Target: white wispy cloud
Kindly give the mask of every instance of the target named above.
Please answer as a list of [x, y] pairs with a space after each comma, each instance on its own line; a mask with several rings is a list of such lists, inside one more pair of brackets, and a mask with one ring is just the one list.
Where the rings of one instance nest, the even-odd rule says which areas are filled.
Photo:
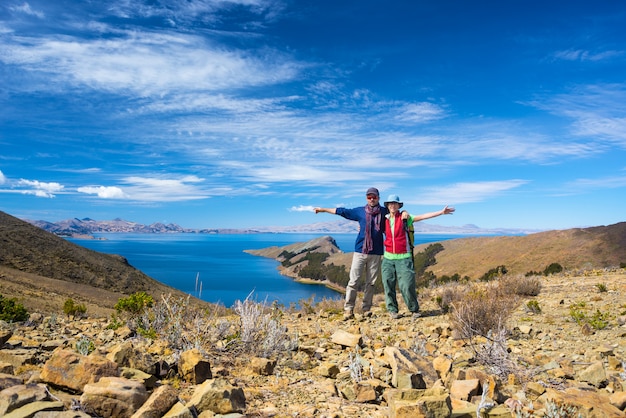
[[555, 52], [554, 55], [555, 59], [570, 61], [599, 61], [611, 59], [621, 57], [625, 55], [625, 51], [619, 50], [611, 50], [596, 52], [580, 49], [570, 49]]
[[595, 84], [576, 87], [567, 92], [549, 97], [539, 98], [531, 103], [533, 106], [569, 120], [571, 120], [570, 130], [573, 136], [588, 138], [592, 144], [600, 144], [604, 141], [608, 141], [626, 148], [626, 84]]
[[0, 169], [0, 185], [2, 185], [6, 183], [7, 181], [6, 177]]
[[613, 189], [626, 187], [626, 176], [622, 175], [617, 175], [615, 176], [608, 176], [594, 179], [592, 178], [583, 178], [570, 182], [565, 185], [565, 188], [574, 191], [578, 193], [585, 192], [592, 190], [603, 189]]
[[45, 18], [45, 14], [41, 11], [35, 10], [32, 9], [29, 3], [25, 2], [23, 4], [19, 5], [10, 6], [9, 9], [10, 10], [15, 12], [24, 13], [24, 14], [36, 17], [40, 19], [44, 19]]
[[81, 193], [98, 195], [96, 196], [103, 199], [124, 199], [128, 197], [121, 188], [113, 186], [107, 186], [109, 187], [101, 186], [88, 186], [84, 187], [80, 187], [76, 190]]
[[408, 202], [416, 204], [431, 204], [435, 205], [448, 204], [452, 204], [473, 203], [491, 199], [508, 191], [522, 186], [530, 182], [526, 180], [516, 179], [510, 180], [475, 182], [461, 182], [449, 185], [440, 185], [436, 187], [426, 188], [419, 194], [419, 198], [414, 200], [408, 200]]
[[266, 85], [293, 80], [304, 66], [279, 51], [267, 49], [257, 53], [227, 48], [212, 44], [205, 39], [197, 36], [164, 32], [128, 31], [107, 40], [65, 36], [50, 36], [46, 38], [25, 37], [13, 38], [2, 46], [4, 54], [0, 59], [8, 64], [18, 65], [28, 71], [47, 73], [47, 81], [52, 77], [58, 83], [126, 94], [133, 92], [138, 96], [151, 95], [160, 96], [167, 92], [186, 91], [214, 91], [226, 89]]
[[287, 210], [291, 211], [289, 212], [311, 212], [315, 209], [314, 208], [313, 206], [304, 205], [301, 205], [297, 206], [293, 206]]
[[404, 122], [417, 123], [422, 123], [434, 121], [445, 117], [445, 111], [442, 107], [432, 103], [424, 102], [422, 103], [410, 103], [402, 105], [398, 110], [397, 120]]
[[17, 185], [20, 189], [20, 193], [34, 195], [38, 197], [54, 198], [59, 192], [63, 191], [64, 186], [59, 183], [55, 182], [44, 182], [33, 180], [20, 179], [17, 183]]
[[182, 201], [204, 199], [211, 197], [210, 193], [195, 184], [202, 183], [204, 179], [191, 175], [177, 178], [149, 177], [132, 176], [124, 178], [123, 182], [127, 185], [123, 187], [124, 193], [128, 198], [136, 201], [151, 202], [165, 202]]

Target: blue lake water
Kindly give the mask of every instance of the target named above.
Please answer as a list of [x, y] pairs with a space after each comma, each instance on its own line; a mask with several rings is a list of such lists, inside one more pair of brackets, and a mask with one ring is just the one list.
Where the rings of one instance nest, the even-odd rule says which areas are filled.
[[[280, 275], [277, 269], [279, 263], [275, 260], [244, 253], [248, 249], [260, 249], [272, 246], [281, 246], [308, 241], [326, 234], [148, 234], [108, 233], [94, 235], [101, 240], [67, 239], [74, 243], [96, 251], [124, 256], [132, 266], [142, 271], [149, 276], [163, 283], [209, 302], [222, 304], [230, 308], [236, 300], [244, 300], [250, 293], [256, 301], [275, 301], [286, 306], [313, 297], [318, 301], [322, 299], [341, 299], [343, 295], [322, 285], [296, 283], [292, 278]], [[343, 252], [353, 252], [356, 234], [331, 234]], [[416, 244], [439, 241], [460, 237], [457, 235], [415, 235]]]

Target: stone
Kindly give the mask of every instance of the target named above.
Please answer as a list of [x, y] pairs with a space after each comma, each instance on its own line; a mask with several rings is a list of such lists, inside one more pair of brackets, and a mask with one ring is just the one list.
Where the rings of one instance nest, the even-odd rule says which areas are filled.
[[349, 347], [353, 348], [362, 345], [362, 334], [355, 334], [351, 333], [341, 330], [336, 330], [331, 337], [331, 341], [336, 344], [340, 345], [344, 347]]
[[608, 395], [586, 390], [582, 390], [577, 388], [568, 388], [562, 391], [547, 388], [545, 394], [538, 399], [544, 403], [549, 399], [561, 404], [571, 405], [577, 407], [583, 418], [624, 418], [624, 413], [610, 403], [610, 399]]
[[336, 364], [329, 362], [322, 362], [316, 369], [318, 374], [321, 376], [326, 377], [333, 378], [333, 379], [338, 375], [340, 371], [338, 366]]
[[209, 411], [219, 414], [227, 414], [237, 412], [243, 412], [246, 406], [246, 400], [243, 390], [232, 385], [227, 381], [223, 379], [212, 379], [204, 382], [196, 387], [194, 392], [187, 404], [188, 407], [194, 406], [198, 412]]
[[607, 380], [607, 376], [605, 371], [604, 366], [602, 361], [597, 361], [590, 365], [586, 369], [579, 373], [578, 378], [580, 381], [587, 382], [597, 388], [601, 387], [605, 384]]
[[155, 387], [157, 383], [157, 379], [156, 376], [146, 373], [141, 370], [136, 369], [132, 368], [125, 367], [121, 368], [120, 377], [124, 377], [124, 378], [137, 381], [142, 383], [147, 389], [151, 389]]
[[3, 347], [6, 342], [13, 336], [13, 332], [11, 330], [5, 329], [1, 329], [0, 327], [0, 347]]
[[384, 357], [391, 367], [392, 373], [392, 386], [403, 389], [424, 389], [434, 384], [438, 379], [437, 373], [432, 365], [432, 362], [426, 360], [404, 349], [397, 347], [385, 347], [384, 352]]
[[443, 390], [423, 390], [410, 389], [406, 390], [394, 390], [388, 395], [389, 413], [389, 418], [450, 418], [452, 411], [450, 396]]
[[179, 372], [185, 381], [194, 384], [200, 384], [207, 380], [212, 378], [211, 368], [209, 363], [198, 349], [195, 348], [190, 350], [185, 351], [180, 355], [180, 359], [178, 363]]
[[133, 414], [131, 418], [159, 418], [165, 415], [178, 401], [178, 391], [169, 385], [163, 385], [156, 388], [145, 403]]
[[450, 389], [450, 397], [455, 399], [466, 400], [470, 400], [474, 396], [480, 393], [480, 381], [477, 379], [469, 379], [465, 380], [456, 380], [452, 382]]
[[13, 386], [22, 384], [23, 380], [20, 378], [11, 374], [0, 373], [0, 391]]
[[53, 352], [51, 358], [45, 363], [41, 373], [41, 378], [44, 382], [76, 392], [82, 392], [83, 388], [86, 384], [96, 382], [103, 377], [119, 376], [119, 371], [116, 363], [112, 362], [101, 356], [93, 353], [87, 357], [67, 349], [58, 349]]
[[156, 375], [156, 362], [151, 355], [147, 353], [143, 350], [135, 347], [132, 341], [127, 340], [112, 348], [107, 355], [106, 358], [115, 363], [120, 367], [127, 367], [140, 370], [151, 375]]
[[98, 382], [85, 385], [83, 393], [80, 398], [81, 405], [87, 413], [107, 418], [122, 418], [131, 417], [143, 404], [148, 398], [148, 394], [143, 384], [139, 382], [119, 377], [102, 377]]
[[[5, 418], [19, 418], [42, 417], [45, 412], [55, 412], [63, 411], [64, 407], [63, 402], [57, 401], [34, 401], [36, 402], [29, 403], [21, 407], [14, 410], [3, 416]], [[56, 412], [55, 417], [57, 417]]]
[[452, 369], [453, 362], [451, 358], [444, 356], [440, 355], [433, 360], [433, 367], [437, 373], [439, 377], [443, 380], [445, 380]]
[[265, 358], [253, 357], [250, 361], [250, 369], [252, 373], [264, 376], [269, 376], [273, 374], [276, 366], [276, 361]]
[[615, 392], [609, 396], [610, 403], [618, 409], [622, 411], [626, 411], [626, 392], [622, 391], [618, 392]]
[[27, 349], [21, 348], [16, 349], [0, 349], [0, 362], [7, 363], [11, 365], [16, 369], [24, 365], [29, 365], [37, 363], [37, 354], [36, 350]]
[[35, 385], [37, 384], [25, 385], [19, 384], [0, 391], [0, 416], [4, 416], [8, 413], [23, 406], [34, 402], [50, 400], [48, 393], [44, 385]]

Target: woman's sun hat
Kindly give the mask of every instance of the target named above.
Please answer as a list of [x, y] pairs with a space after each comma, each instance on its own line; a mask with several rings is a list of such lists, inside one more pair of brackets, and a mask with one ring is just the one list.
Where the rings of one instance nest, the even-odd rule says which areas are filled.
[[394, 202], [399, 204], [399, 207], [402, 208], [403, 206], [403, 201], [402, 203], [398, 195], [390, 195], [386, 201], [384, 203], [385, 207], [390, 203]]

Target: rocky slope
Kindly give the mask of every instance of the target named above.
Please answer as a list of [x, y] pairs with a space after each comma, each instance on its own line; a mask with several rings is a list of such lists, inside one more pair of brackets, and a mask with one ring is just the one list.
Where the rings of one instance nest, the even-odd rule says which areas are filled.
[[[257, 311], [256, 318], [277, 318], [292, 343], [268, 358], [262, 358], [255, 349], [246, 353], [231, 351], [234, 334], [251, 311], [209, 316], [214, 330], [227, 324], [235, 332], [203, 339], [197, 349], [175, 350], [163, 339], [150, 340], [136, 336], [127, 328], [107, 329], [109, 321], [102, 319], [77, 319], [33, 314], [25, 324], [0, 324], [0, 415], [7, 417], [43, 416], [48, 417], [206, 417], [227, 415], [231, 417], [476, 417], [478, 408], [485, 417], [512, 417], [517, 407], [528, 416], [543, 416], [547, 408], [573, 408], [584, 417], [624, 417], [626, 405], [626, 337], [626, 271], [590, 271], [578, 276], [562, 275], [543, 278], [541, 294], [533, 298], [542, 310], [531, 314], [522, 302], [507, 323], [510, 358], [518, 361], [519, 372], [504, 379], [477, 362], [476, 347], [485, 341], [467, 341], [456, 338], [450, 315], [442, 313], [435, 302], [436, 289], [419, 296], [424, 316], [414, 321], [409, 315], [396, 320], [390, 319], [379, 300], [372, 317], [358, 317], [349, 321], [342, 321], [341, 306], [322, 305], [297, 311], [280, 310]], [[582, 326], [571, 318], [572, 305], [584, 310], [591, 317], [595, 311], [606, 313], [607, 325], [603, 330]], [[86, 341], [93, 343], [94, 352], [90, 356], [77, 353]], [[49, 411], [44, 415], [34, 415], [36, 411]]]
[[121, 256], [99, 253], [74, 244], [64, 239], [0, 211], [0, 295], [19, 298], [22, 303], [30, 308], [45, 312], [52, 312], [62, 306], [66, 298], [72, 298], [78, 303], [86, 303], [91, 311], [110, 311], [120, 297], [140, 291], [146, 291], [158, 299], [160, 295], [170, 293], [183, 296], [183, 293], [152, 278], [128, 264], [127, 260]]

